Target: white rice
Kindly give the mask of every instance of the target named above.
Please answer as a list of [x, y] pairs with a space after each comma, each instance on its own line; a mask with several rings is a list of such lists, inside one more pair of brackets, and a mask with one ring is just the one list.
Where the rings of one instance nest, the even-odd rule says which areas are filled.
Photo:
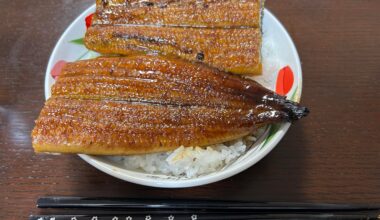
[[217, 171], [230, 164], [246, 152], [249, 147], [256, 141], [256, 136], [250, 134], [249, 136], [225, 143], [221, 144], [212, 145], [205, 148], [195, 147], [184, 147], [182, 146], [171, 152], [147, 154], [143, 155], [119, 156], [111, 157], [111, 159], [122, 165], [124, 168], [143, 171], [150, 174], [161, 174], [178, 177], [193, 178], [202, 175], [208, 174]]

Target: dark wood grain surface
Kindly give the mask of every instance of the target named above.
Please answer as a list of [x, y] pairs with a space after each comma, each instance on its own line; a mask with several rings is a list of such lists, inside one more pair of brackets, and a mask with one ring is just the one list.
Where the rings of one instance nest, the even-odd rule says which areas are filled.
[[49, 1], [30, 1], [14, 0], [1, 4], [0, 11], [0, 207], [1, 219], [24, 219], [31, 213], [38, 213], [35, 204], [37, 197], [47, 195], [147, 197], [162, 198], [198, 198], [231, 199], [266, 201], [278, 201], [380, 203], [380, 68], [380, 1], [376, 0], [267, 0], [267, 7], [282, 21], [295, 41], [301, 57], [303, 66], [304, 82], [303, 104], [309, 107], [312, 112], [310, 116], [292, 126], [286, 136], [272, 152], [256, 165], [244, 172], [226, 180], [200, 187], [183, 189], [160, 189], [141, 186], [118, 180], [97, 170], [74, 155], [64, 156], [34, 155], [31, 145], [30, 134], [36, 118], [44, 102], [43, 83], [46, 65], [50, 54], [57, 40], [64, 30], [81, 12], [92, 4], [94, 0], [74, 1], [59, 0]]

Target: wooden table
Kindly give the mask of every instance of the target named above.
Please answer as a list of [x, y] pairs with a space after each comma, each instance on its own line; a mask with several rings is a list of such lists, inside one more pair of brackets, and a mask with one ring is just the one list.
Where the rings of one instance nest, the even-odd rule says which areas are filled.
[[159, 198], [203, 198], [272, 201], [380, 203], [380, 27], [380, 0], [358, 0], [267, 0], [267, 6], [284, 24], [296, 43], [303, 64], [304, 82], [303, 104], [309, 107], [312, 112], [308, 117], [293, 126], [278, 146], [266, 157], [256, 165], [244, 172], [229, 179], [201, 187], [182, 189], [162, 189], [140, 186], [119, 180], [97, 170], [74, 155], [63, 156], [35, 155], [31, 146], [30, 133], [36, 118], [44, 102], [44, 89], [43, 84], [46, 66], [50, 54], [57, 40], [64, 30], [81, 12], [92, 4], [94, 0], [74, 1], [28, 1], [16, 0], [8, 1], [0, 7], [0, 210], [3, 219], [24, 219], [31, 213], [38, 213], [34, 203], [39, 196], [50, 195], [150, 197]]

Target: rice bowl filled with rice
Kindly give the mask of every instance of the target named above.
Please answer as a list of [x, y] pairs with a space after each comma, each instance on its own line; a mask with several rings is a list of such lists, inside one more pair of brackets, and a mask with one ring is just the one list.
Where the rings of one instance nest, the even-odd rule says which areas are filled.
[[[197, 147], [197, 145], [184, 145], [193, 147], [184, 147], [176, 145], [177, 149], [161, 153], [140, 154], [128, 156], [99, 156], [83, 153], [78, 153], [81, 158], [98, 169], [114, 177], [130, 182], [148, 186], [168, 188], [193, 187], [218, 181], [232, 176], [248, 168], [260, 160], [273, 149], [285, 134], [291, 123], [281, 123], [273, 126], [264, 127], [262, 133], [257, 133], [231, 141], [209, 146]], [[253, 79], [268, 89], [275, 90], [277, 72], [285, 66], [290, 66], [294, 73], [294, 85], [287, 95], [292, 101], [299, 101], [302, 90], [302, 73], [300, 61], [294, 44], [285, 29], [275, 17], [266, 9], [263, 21], [263, 41], [261, 54], [263, 67], [262, 75], [253, 77]], [[56, 82], [50, 74], [55, 64], [62, 60], [69, 61], [78, 60], [78, 53], [83, 54], [79, 59], [92, 59], [99, 55], [80, 45], [69, 43], [72, 39], [85, 35], [86, 29], [81, 21], [96, 10], [95, 4], [80, 16], [65, 32], [57, 44], [50, 58], [46, 73], [45, 84], [45, 99], [52, 97], [51, 88]]]

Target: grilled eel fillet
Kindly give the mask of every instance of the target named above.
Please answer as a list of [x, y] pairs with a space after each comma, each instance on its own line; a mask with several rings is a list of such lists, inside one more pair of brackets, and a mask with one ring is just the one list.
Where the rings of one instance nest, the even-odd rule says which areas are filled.
[[98, 58], [66, 64], [52, 89], [52, 96], [46, 103], [40, 114], [32, 133], [33, 145], [36, 152], [80, 153], [98, 155], [123, 155], [159, 152], [172, 150], [180, 146], [204, 146], [224, 142], [245, 136], [263, 125], [299, 119], [307, 114], [308, 110], [263, 87], [254, 81], [225, 73], [201, 64], [193, 64], [181, 60], [149, 55], [137, 55], [129, 57]]
[[96, 12], [91, 27], [86, 31], [85, 44], [87, 48], [105, 54], [112, 54], [129, 55], [137, 52], [146, 53], [156, 53], [167, 55], [176, 56], [186, 60], [204, 63], [224, 71], [240, 74], [258, 75], [262, 73], [261, 54], [261, 43], [262, 39], [261, 28], [261, 13], [263, 0], [206, 0], [202, 1], [192, 0], [150, 0], [146, 1], [128, 0], [98, 0]]
[[138, 26], [100, 26], [96, 25], [88, 29], [86, 34], [85, 41], [86, 46], [92, 50], [105, 54], [118, 54], [129, 55], [138, 52], [155, 52], [167, 55], [174, 55], [190, 61], [203, 62], [219, 69], [235, 73], [254, 74], [261, 73], [262, 68], [260, 50], [261, 52], [261, 31], [258, 29], [209, 29], [189, 28]]
[[208, 27], [251, 27], [260, 28], [261, 24], [261, 16], [264, 0], [174, 0], [96, 0], [97, 9], [93, 19], [93, 24], [106, 24], [119, 25], [123, 24], [146, 25], [173, 26]]

